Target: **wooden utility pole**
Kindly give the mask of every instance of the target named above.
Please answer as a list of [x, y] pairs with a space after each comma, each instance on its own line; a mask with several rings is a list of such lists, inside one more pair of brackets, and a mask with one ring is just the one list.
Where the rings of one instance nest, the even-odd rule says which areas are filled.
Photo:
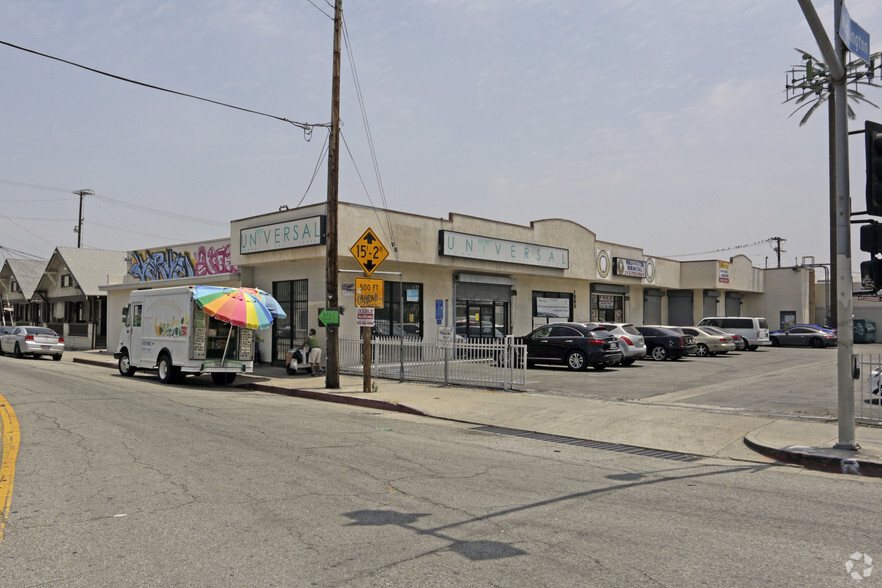
[[83, 189], [73, 192], [73, 193], [79, 196], [79, 210], [77, 227], [74, 229], [77, 233], [77, 248], [81, 248], [82, 242], [82, 234], [83, 212], [83, 198], [88, 195], [94, 195], [93, 191], [89, 189]]
[[[340, 74], [342, 19], [342, 0], [335, 0], [331, 117], [331, 130], [328, 157], [327, 236], [326, 287], [327, 291], [326, 302], [327, 307], [335, 308], [339, 307], [338, 296], [338, 210], [339, 149]], [[339, 324], [327, 325], [327, 355], [326, 388], [340, 388], [339, 367]]]

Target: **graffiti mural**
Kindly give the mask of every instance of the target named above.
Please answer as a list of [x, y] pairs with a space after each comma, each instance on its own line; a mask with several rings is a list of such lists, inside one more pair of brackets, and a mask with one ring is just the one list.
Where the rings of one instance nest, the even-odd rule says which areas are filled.
[[196, 256], [196, 275], [200, 276], [231, 273], [239, 273], [238, 267], [231, 265], [230, 260], [231, 245], [229, 243], [224, 246], [216, 249], [213, 246], [206, 249], [203, 245], [197, 249]]
[[130, 266], [128, 272], [133, 278], [142, 281], [149, 281], [175, 279], [230, 273], [238, 273], [238, 267], [230, 264], [230, 243], [224, 246], [216, 248], [212, 246], [198, 246], [195, 256], [189, 251], [177, 251], [171, 248], [159, 249], [138, 250], [130, 252]]

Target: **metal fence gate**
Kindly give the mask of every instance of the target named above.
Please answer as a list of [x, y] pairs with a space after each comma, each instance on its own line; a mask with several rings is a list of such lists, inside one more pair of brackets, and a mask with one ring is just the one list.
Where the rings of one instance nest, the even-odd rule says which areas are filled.
[[859, 389], [859, 394], [856, 394], [857, 405], [855, 411], [855, 419], [870, 424], [882, 424], [882, 373], [882, 354], [854, 354], [854, 361], [855, 373], [857, 377], [855, 384]]
[[[371, 375], [380, 378], [438, 383], [511, 389], [526, 386], [526, 345], [517, 344], [513, 337], [502, 339], [479, 339], [455, 340], [446, 346], [440, 340], [390, 337], [376, 337], [371, 340]], [[363, 375], [362, 340], [340, 338], [340, 373], [352, 375]]]

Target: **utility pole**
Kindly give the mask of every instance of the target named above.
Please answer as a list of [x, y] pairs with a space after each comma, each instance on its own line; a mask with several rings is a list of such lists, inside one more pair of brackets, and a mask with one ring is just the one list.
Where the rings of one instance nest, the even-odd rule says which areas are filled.
[[777, 245], [773, 248], [777, 255], [777, 267], [780, 268], [781, 266], [781, 253], [784, 252], [781, 247], [782, 243], [787, 240], [780, 237], [773, 237], [769, 240], [776, 241]]
[[[338, 197], [339, 163], [339, 134], [341, 35], [342, 31], [342, 0], [335, 0], [331, 113], [331, 134], [329, 140], [328, 163], [327, 225], [326, 296], [326, 306], [333, 308], [338, 307]], [[326, 388], [335, 389], [340, 388], [339, 369], [339, 324], [331, 324], [326, 326], [327, 340], [327, 355]]]
[[79, 206], [78, 223], [75, 229], [77, 235], [77, 248], [81, 248], [82, 242], [82, 226], [84, 218], [83, 217], [83, 198], [88, 195], [94, 195], [94, 192], [90, 189], [82, 189], [72, 193], [79, 195]]
[[834, 47], [826, 33], [811, 0], [797, 0], [829, 68], [834, 104], [831, 110], [834, 120], [831, 129], [834, 135], [830, 144], [834, 147], [835, 175], [835, 203], [831, 202], [831, 227], [835, 225], [835, 255], [831, 256], [831, 261], [835, 260], [835, 271], [832, 278], [835, 284], [838, 341], [837, 350], [837, 401], [838, 441], [834, 448], [855, 451], [859, 449], [855, 436], [854, 382], [852, 376], [853, 333], [852, 328], [852, 291], [850, 237], [850, 217], [851, 213], [848, 162], [848, 131], [846, 95], [847, 72], [845, 68], [847, 53], [845, 45], [838, 33], [842, 9], [842, 0], [834, 0]]

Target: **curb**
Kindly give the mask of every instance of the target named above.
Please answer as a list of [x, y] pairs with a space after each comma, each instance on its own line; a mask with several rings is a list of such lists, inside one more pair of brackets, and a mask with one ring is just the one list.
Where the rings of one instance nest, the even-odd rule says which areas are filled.
[[[252, 390], [335, 403], [346, 404], [369, 408], [386, 410], [420, 416], [432, 417], [431, 414], [409, 405], [360, 397], [344, 396], [328, 392], [324, 392], [253, 383], [244, 383], [237, 386], [235, 384], [231, 387], [239, 387]], [[113, 369], [116, 365], [105, 360], [95, 360], [87, 358], [74, 357], [72, 361], [76, 363], [91, 365]]]
[[751, 432], [744, 436], [744, 442], [747, 447], [760, 454], [780, 462], [801, 466], [807, 469], [831, 473], [855, 475], [869, 477], [882, 477], [882, 463], [864, 460], [859, 457], [859, 452], [854, 452], [854, 458], [836, 454], [841, 450], [829, 448], [794, 446], [780, 448], [770, 447], [762, 444], [755, 440]]
[[289, 396], [298, 397], [322, 401], [359, 406], [361, 407], [379, 409], [421, 416], [431, 417], [432, 415], [419, 409], [403, 404], [360, 397], [344, 396], [333, 393], [282, 387], [263, 384], [248, 383], [240, 386], [247, 389]]

